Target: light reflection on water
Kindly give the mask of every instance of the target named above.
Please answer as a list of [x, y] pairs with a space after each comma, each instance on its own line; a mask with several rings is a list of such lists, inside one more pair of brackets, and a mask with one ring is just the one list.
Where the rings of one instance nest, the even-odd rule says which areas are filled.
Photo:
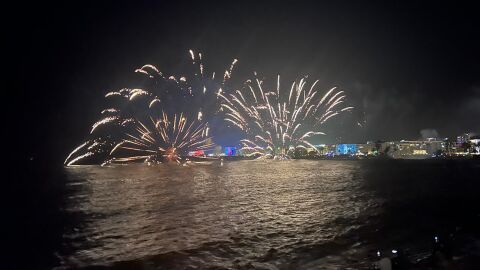
[[[356, 244], [355, 239], [337, 240], [349, 232], [360, 227], [379, 204], [379, 200], [364, 188], [360, 164], [354, 161], [313, 161], [297, 160], [284, 162], [252, 161], [226, 162], [223, 167], [218, 164], [208, 166], [200, 165], [187, 167], [171, 166], [150, 167], [142, 165], [135, 165], [108, 167], [88, 166], [67, 168], [69, 191], [67, 212], [79, 218], [76, 227], [68, 229], [63, 238], [67, 251], [62, 256], [62, 265], [70, 267], [80, 267], [92, 265], [111, 265], [115, 262], [140, 260], [159, 267], [215, 266], [239, 268], [248, 267], [309, 268], [325, 255], [335, 254], [335, 248], [312, 253], [312, 249], [335, 242], [343, 250]], [[361, 258], [353, 264], [363, 264]]]

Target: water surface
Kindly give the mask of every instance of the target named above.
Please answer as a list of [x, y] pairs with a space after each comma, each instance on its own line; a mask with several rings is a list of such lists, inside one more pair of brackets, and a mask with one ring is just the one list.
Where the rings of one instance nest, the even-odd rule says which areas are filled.
[[132, 165], [107, 167], [85, 166], [66, 168], [67, 189], [66, 206], [62, 210], [74, 220], [63, 232], [62, 247], [58, 249], [59, 268], [73, 268], [99, 266], [107, 268], [175, 269], [196, 268], [243, 269], [355, 269], [371, 267], [374, 251], [402, 247], [408, 249], [412, 260], [426, 256], [432, 236], [464, 222], [468, 224], [475, 215], [469, 204], [478, 202], [472, 189], [478, 186], [471, 174], [479, 171], [477, 164], [467, 166], [434, 161], [322, 161], [294, 160], [285, 162], [265, 161], [243, 161], [183, 167], [163, 165], [159, 166]]

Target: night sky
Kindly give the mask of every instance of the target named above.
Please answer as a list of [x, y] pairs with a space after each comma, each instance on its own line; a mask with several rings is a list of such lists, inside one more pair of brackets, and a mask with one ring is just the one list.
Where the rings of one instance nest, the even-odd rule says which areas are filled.
[[[24, 158], [41, 158], [62, 161], [68, 153], [85, 138], [102, 108], [103, 96], [106, 92], [128, 86], [130, 76], [135, 69], [147, 63], [154, 64], [167, 73], [176, 71], [187, 56], [190, 48], [203, 52], [206, 64], [213, 70], [221, 70], [235, 58], [239, 59], [236, 76], [241, 78], [251, 74], [254, 70], [271, 79], [280, 73], [287, 82], [306, 74], [312, 79], [320, 79], [319, 89], [325, 90], [337, 85], [348, 93], [349, 100], [356, 108], [354, 113], [331, 123], [327, 128], [325, 141], [338, 141], [361, 142], [369, 140], [419, 139], [422, 129], [446, 137], [469, 131], [480, 132], [480, 18], [476, 7], [458, 2], [443, 5], [435, 2], [409, 3], [405, 1], [373, 2], [366, 4], [362, 1], [319, 3], [315, 1], [295, 1], [282, 3], [249, 1], [200, 2], [195, 4], [172, 1], [132, 1], [128, 3], [117, 1], [79, 1], [74, 4], [24, 3], [17, 8], [18, 14], [16, 20], [10, 23], [18, 74], [16, 88], [22, 109], [18, 109], [23, 121], [13, 121], [17, 130], [29, 129], [16, 136], [23, 136]], [[228, 133], [217, 137], [221, 144], [235, 144]], [[356, 121], [367, 120], [364, 128], [355, 125]]]

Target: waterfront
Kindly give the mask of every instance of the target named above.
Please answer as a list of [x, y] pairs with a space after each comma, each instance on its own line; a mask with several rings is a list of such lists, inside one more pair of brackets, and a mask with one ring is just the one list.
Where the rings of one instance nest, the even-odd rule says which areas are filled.
[[354, 161], [319, 161], [293, 160], [284, 162], [262, 161], [225, 162], [224, 166], [218, 165], [182, 167], [133, 165], [110, 167], [88, 166], [65, 168], [66, 192], [62, 213], [67, 219], [60, 243], [55, 249], [57, 267], [62, 268], [101, 266], [109, 268], [133, 267], [147, 269], [222, 268], [295, 269], [369, 268], [377, 251], [388, 252], [392, 249], [405, 249], [412, 262], [429, 256], [433, 236], [455, 232], [461, 235], [458, 252], [468, 254], [475, 251], [468, 251], [479, 240], [474, 228], [479, 224], [477, 175], [480, 171], [480, 163], [471, 161], [426, 160], [422, 161], [376, 160]]

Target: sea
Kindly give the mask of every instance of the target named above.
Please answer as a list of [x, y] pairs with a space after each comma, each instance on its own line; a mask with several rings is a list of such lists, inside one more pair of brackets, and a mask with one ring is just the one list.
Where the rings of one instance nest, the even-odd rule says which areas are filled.
[[29, 207], [36, 213], [20, 217], [29, 221], [26, 229], [35, 249], [30, 265], [46, 269], [373, 269], [376, 261], [383, 257], [394, 257], [400, 254], [414, 266], [428, 265], [438, 242], [449, 242], [453, 260], [461, 261], [468, 257], [471, 268], [480, 252], [480, 162], [476, 160], [380, 160], [253, 160], [214, 162], [210, 164], [168, 165], [149, 166], [142, 164], [99, 166], [94, 165], [65, 167], [43, 181], [36, 192], [47, 194]]

